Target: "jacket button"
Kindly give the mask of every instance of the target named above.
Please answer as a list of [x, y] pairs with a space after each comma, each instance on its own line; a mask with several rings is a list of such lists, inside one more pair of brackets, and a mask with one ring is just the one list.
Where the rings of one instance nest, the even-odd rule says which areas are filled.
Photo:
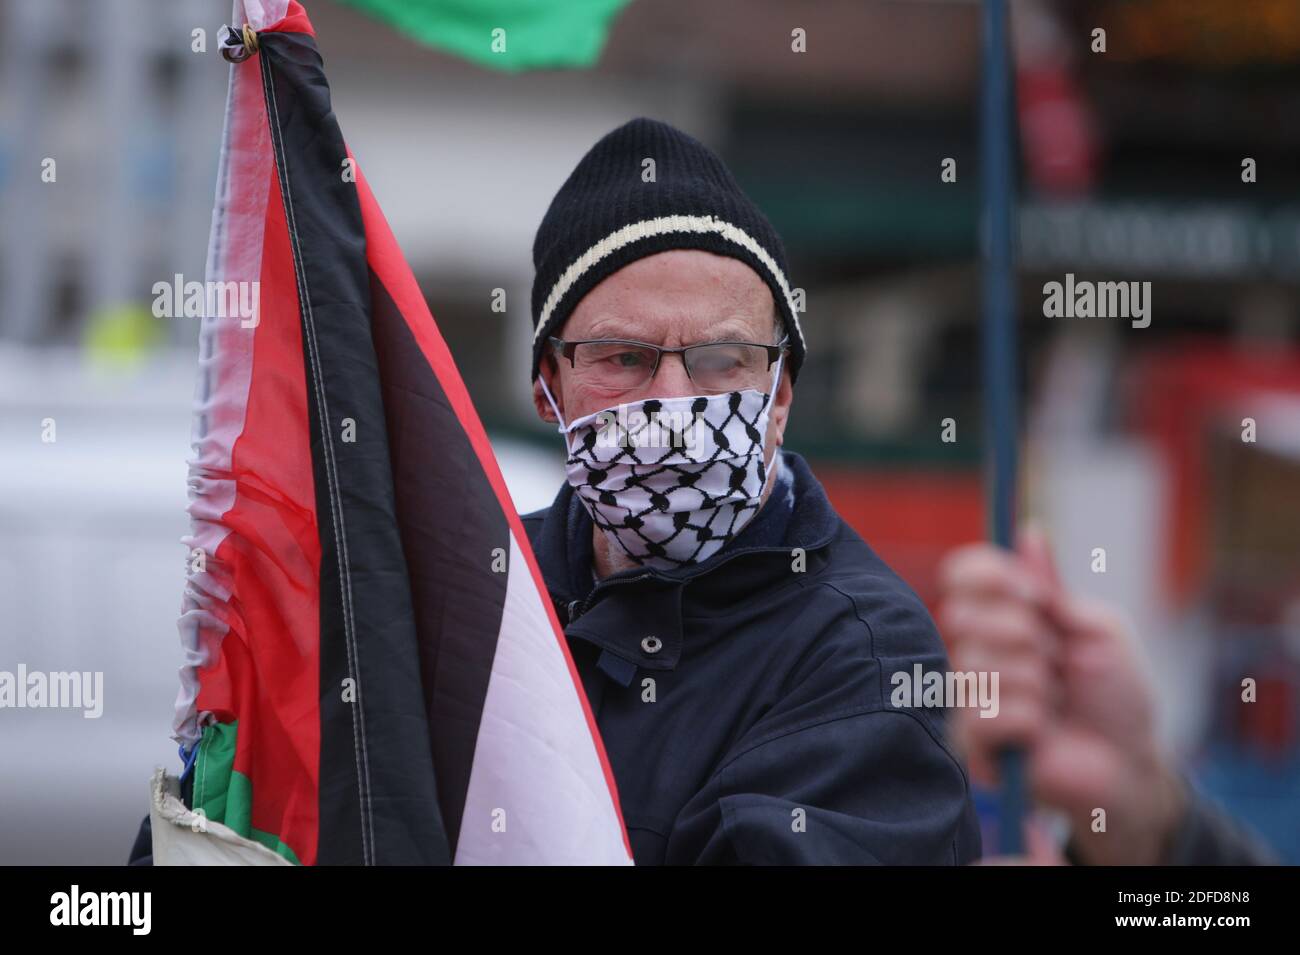
[[647, 654], [656, 654], [662, 647], [662, 642], [657, 636], [646, 636], [641, 642], [641, 649]]

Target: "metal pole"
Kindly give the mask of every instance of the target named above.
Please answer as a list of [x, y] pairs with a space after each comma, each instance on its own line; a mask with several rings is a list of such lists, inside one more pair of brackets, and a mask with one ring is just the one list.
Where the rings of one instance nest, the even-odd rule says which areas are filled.
[[[1012, 94], [1006, 6], [1004, 0], [984, 0], [981, 108], [981, 151], [983, 254], [983, 299], [982, 342], [985, 452], [987, 475], [989, 532], [994, 543], [1005, 548], [1014, 547], [1014, 512], [1017, 460], [1017, 355], [1012, 227], [1014, 211]], [[1021, 855], [1024, 851], [1023, 820], [1026, 804], [1024, 752], [1016, 748], [1000, 753], [999, 852], [1003, 855]]]

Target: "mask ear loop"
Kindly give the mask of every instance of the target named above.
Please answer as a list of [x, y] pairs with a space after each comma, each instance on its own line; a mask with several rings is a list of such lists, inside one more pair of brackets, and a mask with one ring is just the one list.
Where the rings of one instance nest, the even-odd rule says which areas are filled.
[[775, 371], [772, 380], [772, 384], [769, 391], [769, 403], [774, 403], [777, 390], [779, 386], [780, 378], [784, 356], [784, 351], [777, 357]]
[[564, 419], [546, 383], [545, 375], [539, 370], [538, 377], [545, 395], [555, 414], [558, 422], [557, 430], [561, 433], [565, 433], [567, 429]]
[[[759, 499], [761, 500], [780, 465], [780, 447], [774, 449], [771, 467], [766, 468], [764, 483], [759, 493]], [[779, 385], [784, 353], [778, 356], [768, 400], [768, 411], [770, 416], [771, 406], [775, 403], [775, 398]], [[763, 443], [766, 444], [766, 430], [762, 436]]]

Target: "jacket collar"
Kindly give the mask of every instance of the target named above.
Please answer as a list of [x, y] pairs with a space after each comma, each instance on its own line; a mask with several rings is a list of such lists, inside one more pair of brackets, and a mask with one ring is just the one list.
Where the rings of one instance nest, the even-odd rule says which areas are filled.
[[[683, 591], [689, 583], [700, 581], [733, 559], [748, 554], [779, 553], [783, 560], [772, 564], [772, 573], [785, 574], [791, 549], [817, 550], [830, 544], [842, 523], [802, 456], [783, 450], [775, 487], [759, 512], [737, 536], [706, 561], [669, 571], [642, 567], [622, 571], [596, 582], [592, 575], [593, 522], [567, 482], [544, 515], [542, 527], [531, 539], [545, 582], [568, 635], [601, 648], [597, 668], [626, 687], [638, 670], [674, 670], [681, 656], [684, 639], [682, 619]], [[614, 592], [624, 598], [612, 603], [603, 599]], [[764, 584], [756, 575], [755, 588]]]

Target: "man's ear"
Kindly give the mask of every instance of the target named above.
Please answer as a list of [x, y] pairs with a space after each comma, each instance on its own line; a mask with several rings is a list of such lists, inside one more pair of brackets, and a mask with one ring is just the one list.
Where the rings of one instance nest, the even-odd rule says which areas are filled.
[[558, 379], [556, 363], [553, 355], [544, 353], [539, 366], [539, 377], [533, 381], [533, 398], [535, 409], [541, 419], [546, 422], [558, 424], [558, 420], [542, 388], [541, 381], [545, 375], [547, 386], [562, 414], [564, 410], [563, 399], [558, 386]]

